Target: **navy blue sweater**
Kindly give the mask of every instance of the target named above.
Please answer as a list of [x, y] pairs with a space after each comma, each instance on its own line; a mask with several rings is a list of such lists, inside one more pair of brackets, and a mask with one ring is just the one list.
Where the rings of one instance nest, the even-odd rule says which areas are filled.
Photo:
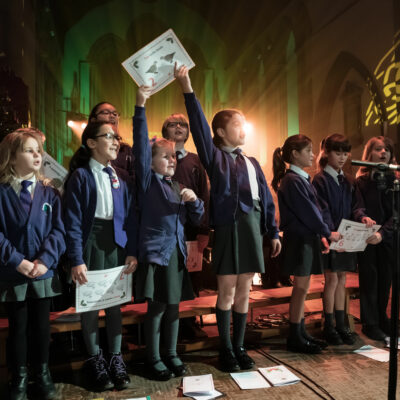
[[[210, 223], [215, 226], [220, 226], [234, 223], [237, 214], [239, 198], [238, 182], [236, 171], [235, 161], [230, 154], [220, 149], [213, 144], [211, 133], [209, 126], [199, 103], [194, 93], [185, 93], [184, 96], [190, 123], [190, 129], [201, 161], [208, 174], [211, 186], [210, 195]], [[250, 157], [249, 159], [255, 167], [262, 211], [261, 222], [261, 233], [266, 234], [271, 238], [278, 238], [278, 231], [275, 221], [275, 208], [272, 197], [261, 168], [259, 164], [255, 158]]]
[[278, 192], [278, 198], [280, 214], [280, 229], [285, 233], [290, 233], [298, 236], [315, 235], [320, 235], [327, 238], [331, 235], [331, 231], [328, 226], [323, 220], [316, 193], [314, 187], [298, 174], [291, 170], [287, 170], [280, 184]]
[[14, 284], [20, 284], [33, 280], [21, 274], [16, 269], [24, 259], [31, 261], [38, 259], [49, 269], [46, 274], [34, 279], [39, 280], [50, 278], [54, 275], [54, 271], [57, 267], [59, 259], [65, 250], [65, 233], [64, 226], [61, 216], [61, 201], [58, 192], [51, 187], [43, 185], [39, 180], [36, 185], [29, 217], [27, 214], [13, 188], [7, 184], [0, 184], [0, 280]]
[[[88, 165], [74, 171], [68, 181], [64, 194], [64, 218], [66, 230], [67, 255], [72, 267], [84, 264], [83, 255], [83, 250], [86, 244], [94, 222], [97, 200], [97, 190], [95, 180], [92, 171]], [[125, 238], [127, 255], [136, 256], [137, 248], [137, 222], [134, 203], [132, 194], [122, 176], [118, 175], [120, 183], [120, 189], [118, 192], [122, 198], [120, 203], [124, 204], [123, 210], [124, 214], [123, 220], [118, 221], [117, 228]]]
[[204, 202], [198, 197], [195, 202], [182, 202], [179, 194], [181, 186], [175, 181], [171, 187], [168, 183], [162, 181], [154, 172], [151, 167], [152, 159], [151, 148], [149, 142], [145, 108], [136, 106], [133, 121], [133, 128], [135, 167], [140, 222], [139, 235], [139, 261], [167, 266], [173, 251], [178, 246], [186, 261], [187, 254], [184, 227], [187, 217], [192, 224], [198, 226], [202, 219], [204, 212]]
[[[385, 243], [392, 244], [393, 228], [392, 203], [392, 192], [389, 190], [378, 190], [376, 181], [371, 179], [369, 174], [359, 176], [356, 180], [355, 200], [353, 209], [354, 219], [360, 222], [363, 217], [369, 217], [376, 221], [377, 224], [382, 225], [379, 231], [382, 235], [382, 239]], [[394, 178], [394, 174], [389, 173], [385, 175], [388, 189], [392, 188]]]
[[319, 203], [322, 209], [323, 218], [331, 231], [337, 231], [338, 228], [342, 219], [352, 219], [352, 198], [353, 188], [351, 183], [345, 177], [343, 185], [338, 185], [333, 177], [325, 171], [321, 171], [315, 175], [312, 182], [317, 192]]

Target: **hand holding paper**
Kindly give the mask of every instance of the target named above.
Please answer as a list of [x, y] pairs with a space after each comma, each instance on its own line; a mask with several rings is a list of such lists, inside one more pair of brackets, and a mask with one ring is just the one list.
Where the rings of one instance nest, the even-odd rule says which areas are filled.
[[189, 69], [184, 65], [178, 68], [177, 63], [175, 63], [174, 70], [174, 75], [180, 85], [182, 89], [183, 93], [192, 93], [193, 91], [191, 84], [191, 81], [189, 75]]

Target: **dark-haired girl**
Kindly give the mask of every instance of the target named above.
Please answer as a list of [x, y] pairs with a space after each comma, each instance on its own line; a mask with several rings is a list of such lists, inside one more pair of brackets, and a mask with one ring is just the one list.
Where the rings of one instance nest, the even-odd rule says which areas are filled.
[[[318, 195], [318, 199], [324, 210], [324, 220], [331, 231], [337, 231], [342, 219], [352, 219], [352, 201], [353, 185], [343, 172], [343, 167], [349, 157], [351, 149], [350, 143], [343, 135], [333, 134], [323, 140], [318, 161], [320, 172], [315, 175], [313, 183]], [[356, 267], [355, 253], [343, 252], [338, 252], [334, 250], [330, 250], [329, 254], [323, 256], [325, 281], [323, 302], [325, 320], [323, 333], [326, 341], [331, 345], [350, 344], [355, 343], [355, 337], [345, 325], [344, 318], [346, 271], [354, 271]]]
[[[322, 274], [322, 263], [321, 240], [326, 251], [329, 251], [327, 239], [334, 241], [339, 240], [340, 236], [338, 232], [332, 232], [323, 219], [315, 190], [310, 181], [310, 176], [303, 169], [312, 166], [314, 157], [311, 140], [306, 135], [293, 135], [286, 140], [282, 148], [277, 148], [273, 155], [273, 169], [274, 177], [272, 183], [273, 189], [277, 192], [280, 212], [280, 228], [283, 232], [283, 266], [285, 275], [294, 275], [293, 288], [289, 311], [290, 327], [289, 336], [287, 340], [287, 347], [290, 351], [306, 353], [319, 353], [326, 344], [322, 341], [315, 339], [306, 332], [304, 324], [304, 303], [309, 288], [310, 274]], [[290, 164], [288, 170], [285, 163]]]
[[[243, 345], [247, 318], [249, 294], [254, 273], [264, 272], [264, 265], [262, 247], [262, 235], [267, 234], [272, 243], [272, 257], [277, 256], [281, 249], [275, 222], [275, 207], [263, 173], [259, 164], [254, 158], [246, 157], [239, 147], [245, 144], [244, 116], [239, 110], [223, 110], [217, 113], [212, 121], [213, 137], [200, 105], [193, 92], [187, 67], [183, 66], [179, 69], [175, 68], [175, 76], [183, 90], [193, 138], [201, 161], [210, 179], [211, 188], [210, 193], [211, 212], [210, 221], [215, 230], [212, 259], [218, 282], [218, 294], [216, 308], [217, 323], [221, 346], [219, 356], [221, 368], [225, 371], [233, 372], [242, 369], [251, 369], [255, 363], [248, 355]], [[233, 344], [230, 335], [230, 323], [231, 313], [233, 318]]]
[[[108, 102], [100, 102], [94, 106], [89, 115], [88, 120], [90, 122], [105, 122], [110, 124], [115, 134], [119, 134], [119, 126], [120, 114], [115, 107], [115, 106]], [[120, 146], [117, 157], [116, 159], [111, 161], [111, 165], [120, 169], [120, 172], [124, 173], [125, 170], [130, 177], [134, 177], [134, 166], [133, 162], [132, 149], [130, 145], [120, 140]]]
[[[112, 125], [105, 122], [89, 122], [82, 135], [82, 145], [71, 159], [69, 175], [66, 180], [65, 199], [65, 221], [67, 236], [67, 255], [72, 266], [71, 271], [72, 280], [82, 285], [87, 283], [86, 271], [106, 269], [128, 264], [125, 273], [132, 273], [137, 267], [135, 240], [135, 221], [133, 213], [128, 217], [130, 206], [130, 194], [126, 183], [109, 162], [117, 157], [120, 138], [113, 130]], [[130, 381], [121, 354], [122, 327], [120, 305], [105, 309], [109, 357], [107, 362], [99, 345], [98, 320], [98, 311], [82, 312], [81, 319], [83, 335], [89, 358], [84, 364], [95, 390], [103, 391], [113, 387], [120, 389], [126, 388]]]
[[[393, 261], [392, 237], [393, 233], [392, 206], [392, 194], [390, 190], [396, 175], [392, 172], [383, 173], [363, 167], [357, 172], [356, 185], [356, 202], [354, 210], [354, 219], [371, 227], [375, 223], [382, 226], [377, 232], [367, 239], [368, 244], [364, 252], [359, 253], [359, 275], [361, 320], [363, 325], [362, 332], [371, 339], [383, 341], [390, 332], [390, 322], [386, 312], [390, 292]], [[381, 136], [372, 138], [365, 144], [362, 160], [378, 163], [395, 163], [394, 154], [394, 147], [392, 141], [386, 137]]]

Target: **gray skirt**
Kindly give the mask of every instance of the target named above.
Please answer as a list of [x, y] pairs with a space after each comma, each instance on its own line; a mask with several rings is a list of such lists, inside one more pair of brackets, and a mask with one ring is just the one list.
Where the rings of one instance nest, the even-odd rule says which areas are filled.
[[320, 237], [316, 235], [301, 236], [285, 232], [283, 236], [282, 247], [283, 273], [287, 275], [302, 276], [308, 276], [312, 274], [323, 274], [322, 246]]
[[323, 257], [323, 267], [325, 271], [327, 269], [333, 272], [347, 271], [352, 272], [356, 271], [357, 262], [357, 258], [356, 253], [348, 252], [338, 252], [334, 250], [330, 250], [329, 254], [325, 254], [321, 257]]
[[54, 271], [54, 276], [48, 279], [36, 280], [32, 280], [31, 282], [14, 285], [0, 282], [0, 302], [9, 302], [24, 301], [28, 298], [38, 299], [58, 296], [62, 293], [61, 286], [57, 271]]
[[248, 215], [239, 210], [240, 216], [233, 224], [215, 227], [214, 236], [214, 242], [212, 252], [212, 262], [214, 271], [218, 275], [222, 275], [250, 273], [265, 273], [263, 253], [263, 238], [261, 232], [261, 210], [259, 202], [255, 200], [254, 207]]
[[116, 244], [113, 239], [114, 235], [113, 220], [109, 220], [95, 219], [93, 225], [91, 232], [89, 236], [83, 252], [83, 258], [89, 271], [102, 270], [124, 265], [125, 261], [125, 250]]
[[168, 266], [163, 266], [151, 263], [140, 263], [136, 273], [136, 293], [135, 302], [142, 302], [146, 300], [150, 300], [166, 304], [179, 304], [180, 301], [190, 300], [194, 299], [194, 295], [190, 277], [187, 269], [184, 263], [184, 259], [178, 248], [175, 248], [171, 256]]

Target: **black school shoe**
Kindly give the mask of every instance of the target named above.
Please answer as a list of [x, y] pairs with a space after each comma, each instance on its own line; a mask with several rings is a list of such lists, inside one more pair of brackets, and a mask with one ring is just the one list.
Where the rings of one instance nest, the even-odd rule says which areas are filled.
[[372, 340], [381, 341], [385, 341], [386, 335], [377, 325], [364, 325], [362, 328], [362, 333]]
[[309, 334], [308, 333], [306, 330], [302, 331], [302, 335], [305, 340], [317, 345], [318, 346], [322, 349], [324, 349], [328, 347], [328, 343], [324, 340], [321, 340], [314, 337]]
[[146, 364], [147, 376], [148, 374], [149, 379], [159, 381], [167, 381], [172, 378], [175, 377], [174, 373], [169, 369], [166, 367], [165, 369], [159, 370], [155, 368], [155, 364], [156, 364], [161, 360], [158, 360], [152, 364]]
[[241, 370], [245, 370], [252, 369], [255, 364], [254, 360], [247, 354], [247, 352], [244, 347], [239, 347], [234, 349], [234, 353], [239, 364]]
[[12, 376], [11, 380], [9, 384], [9, 400], [26, 400], [28, 383], [28, 372], [26, 366], [21, 366], [16, 368], [12, 372]]
[[321, 347], [316, 344], [304, 339], [305, 338], [298, 339], [300, 338], [292, 338], [288, 337], [287, 342], [287, 350], [292, 352], [310, 354], [320, 354], [322, 351]]
[[51, 376], [49, 368], [47, 363], [43, 363], [34, 367], [34, 384], [36, 393], [40, 396], [40, 399], [49, 400], [53, 399], [56, 395], [56, 389]]
[[323, 335], [325, 339], [329, 344], [334, 345], [341, 345], [344, 343], [341, 336], [338, 332], [334, 326], [325, 326], [323, 330]]
[[238, 361], [232, 349], [226, 348], [222, 348], [219, 352], [219, 361], [220, 369], [225, 372], [236, 372], [240, 371], [240, 366]]
[[129, 376], [126, 370], [126, 366], [123, 360], [121, 353], [117, 354], [110, 354], [110, 359], [108, 369], [109, 367], [110, 376], [114, 384], [114, 386], [117, 390], [121, 390], [126, 389], [131, 381]]
[[344, 344], [351, 345], [353, 345], [356, 341], [356, 337], [357, 337], [355, 333], [351, 332], [349, 328], [345, 328], [342, 330], [338, 330], [337, 328], [337, 331], [341, 338]]
[[115, 386], [109, 375], [107, 362], [104, 358], [101, 349], [99, 354], [90, 358], [85, 361], [84, 368], [89, 381], [89, 385], [96, 391], [100, 392], [111, 389]]
[[[187, 366], [176, 356], [172, 357], [170, 357], [166, 359], [165, 358], [165, 363], [169, 370], [172, 371], [175, 376], [176, 377], [180, 377], [186, 375], [187, 371]], [[176, 366], [176, 365], [172, 363], [173, 358], [174, 359], [178, 359], [181, 361], [181, 365]]]

